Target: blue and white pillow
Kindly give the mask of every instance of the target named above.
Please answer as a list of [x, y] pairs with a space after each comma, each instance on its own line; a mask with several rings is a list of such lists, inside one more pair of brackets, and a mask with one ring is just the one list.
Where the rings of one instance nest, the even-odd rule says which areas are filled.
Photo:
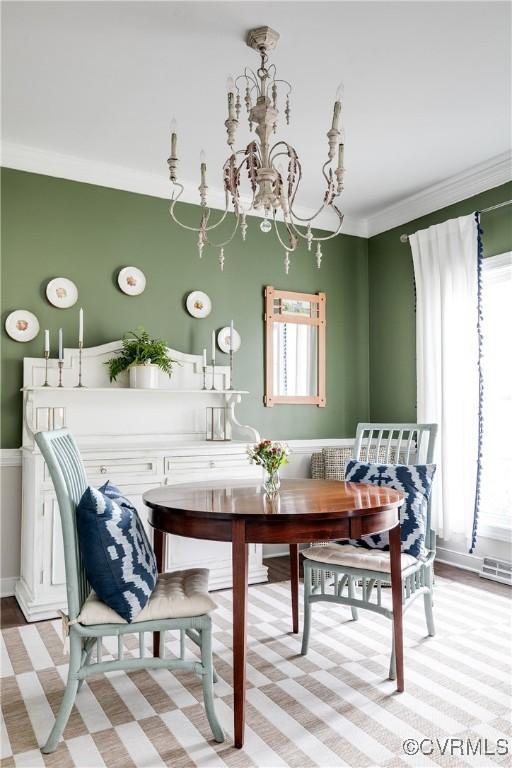
[[[345, 478], [346, 481], [372, 484], [389, 487], [404, 493], [405, 499], [400, 510], [401, 542], [401, 552], [421, 559], [425, 554], [425, 536], [427, 508], [436, 467], [434, 464], [423, 465], [377, 464], [364, 463], [352, 460], [347, 463]], [[389, 536], [387, 532], [351, 539], [349, 543], [363, 547], [389, 550]]]
[[156, 583], [158, 573], [155, 556], [137, 511], [115, 486], [108, 482], [99, 489], [88, 487], [77, 506], [77, 529], [80, 547], [88, 580], [99, 598], [126, 620], [131, 623], [148, 602]]

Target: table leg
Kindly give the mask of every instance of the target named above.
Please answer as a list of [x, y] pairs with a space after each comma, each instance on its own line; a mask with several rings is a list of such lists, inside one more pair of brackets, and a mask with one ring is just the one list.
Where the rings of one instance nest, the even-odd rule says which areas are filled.
[[290, 560], [291, 597], [292, 609], [292, 623], [293, 633], [297, 634], [299, 631], [299, 615], [298, 602], [299, 580], [299, 555], [298, 544], [289, 544]]
[[234, 746], [242, 749], [244, 741], [245, 715], [246, 666], [247, 614], [248, 570], [248, 546], [245, 540], [245, 521], [237, 520], [232, 523], [232, 560], [233, 582], [233, 677], [234, 699]]
[[[155, 528], [153, 531], [153, 543], [158, 573], [162, 573], [165, 569], [166, 553], [166, 534], [160, 530]], [[160, 632], [153, 632], [153, 656], [157, 658], [160, 654]]]
[[403, 615], [402, 592], [401, 555], [401, 546], [400, 525], [397, 525], [389, 531], [390, 556], [392, 597], [394, 636], [396, 667], [397, 691], [400, 692], [404, 691], [404, 665], [403, 642]]

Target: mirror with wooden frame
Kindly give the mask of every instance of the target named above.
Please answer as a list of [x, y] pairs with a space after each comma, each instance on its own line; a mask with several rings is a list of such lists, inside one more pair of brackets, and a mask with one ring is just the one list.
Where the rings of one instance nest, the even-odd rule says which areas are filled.
[[264, 404], [269, 407], [279, 404], [310, 404], [322, 407], [326, 406], [325, 387], [325, 364], [326, 298], [325, 293], [311, 294], [279, 290], [267, 285], [265, 289], [265, 393]]

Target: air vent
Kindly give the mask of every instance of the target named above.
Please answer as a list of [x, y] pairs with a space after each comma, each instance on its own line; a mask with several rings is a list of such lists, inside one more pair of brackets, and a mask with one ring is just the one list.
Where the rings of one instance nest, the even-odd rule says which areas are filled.
[[481, 578], [485, 578], [505, 584], [512, 585], [512, 563], [485, 557], [483, 561], [482, 567], [479, 574]]

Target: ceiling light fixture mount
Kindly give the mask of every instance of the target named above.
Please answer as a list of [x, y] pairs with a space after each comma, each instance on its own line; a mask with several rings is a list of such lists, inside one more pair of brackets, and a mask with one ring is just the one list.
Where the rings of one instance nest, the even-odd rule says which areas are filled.
[[[342, 228], [343, 215], [335, 202], [343, 190], [344, 169], [343, 165], [344, 142], [340, 126], [343, 95], [343, 85], [338, 87], [335, 99], [331, 126], [327, 133], [328, 145], [327, 159], [322, 168], [326, 189], [320, 206], [311, 217], [300, 217], [294, 212], [295, 199], [302, 177], [302, 169], [298, 154], [294, 147], [284, 140], [278, 140], [271, 147], [271, 136], [277, 131], [279, 112], [278, 103], [284, 99], [284, 113], [286, 124], [290, 123], [290, 97], [292, 90], [290, 83], [277, 77], [276, 66], [268, 63], [268, 51], [275, 49], [280, 35], [269, 27], [259, 27], [248, 32], [246, 44], [260, 54], [260, 67], [255, 71], [247, 67], [236, 79], [229, 77], [227, 83], [227, 118], [224, 123], [231, 152], [222, 167], [225, 198], [224, 211], [215, 222], [211, 222], [211, 210], [208, 206], [206, 176], [206, 159], [202, 150], [200, 156], [200, 184], [198, 188], [201, 211], [199, 227], [192, 227], [178, 220], [175, 208], [185, 187], [178, 181], [177, 131], [175, 119], [171, 124], [171, 154], [168, 160], [172, 190], [170, 205], [170, 215], [175, 222], [184, 228], [198, 233], [198, 251], [201, 258], [205, 246], [217, 249], [220, 267], [224, 269], [226, 247], [240, 230], [242, 241], [246, 240], [247, 229], [246, 214], [252, 212], [262, 212], [264, 217], [260, 225], [261, 232], [269, 232], [274, 227], [275, 234], [285, 253], [284, 261], [286, 274], [290, 265], [290, 253], [295, 251], [302, 238], [309, 251], [316, 242], [315, 261], [319, 269], [322, 261], [321, 243], [336, 236]], [[242, 92], [250, 128], [257, 136], [244, 149], [235, 150], [234, 145], [242, 108]], [[315, 235], [312, 230], [313, 221], [326, 209], [333, 211], [338, 219], [335, 231], [325, 236]], [[209, 234], [225, 221], [228, 213], [234, 213], [234, 222], [227, 237], [215, 243]], [[252, 193], [252, 202], [244, 207], [240, 192], [241, 175], [244, 165]]]

